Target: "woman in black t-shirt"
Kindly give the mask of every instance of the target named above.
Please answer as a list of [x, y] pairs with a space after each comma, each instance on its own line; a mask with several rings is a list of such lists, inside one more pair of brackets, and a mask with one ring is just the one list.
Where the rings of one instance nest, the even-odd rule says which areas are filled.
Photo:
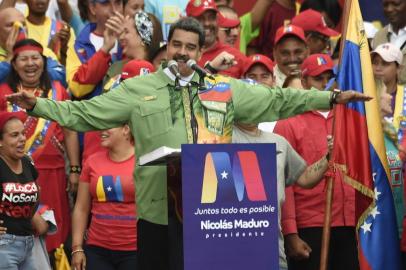
[[6, 228], [6, 233], [0, 235], [0, 269], [27, 269], [31, 270], [36, 269], [32, 252], [34, 233], [38, 229], [36, 223], [38, 217], [34, 215], [39, 199], [39, 189], [35, 181], [38, 175], [30, 159], [25, 156], [25, 146], [26, 138], [24, 132], [24, 126], [22, 120], [24, 114], [18, 113], [0, 112], [0, 219], [4, 222], [0, 225]]

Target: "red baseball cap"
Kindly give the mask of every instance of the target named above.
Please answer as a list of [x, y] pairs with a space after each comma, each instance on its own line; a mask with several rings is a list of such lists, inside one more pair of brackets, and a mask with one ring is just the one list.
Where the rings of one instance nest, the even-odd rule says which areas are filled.
[[23, 122], [26, 120], [27, 116], [25, 112], [21, 111], [17, 112], [0, 112], [0, 130], [4, 130], [3, 129], [6, 123], [10, 120], [14, 118], [16, 118], [22, 121]]
[[336, 36], [338, 36], [340, 33], [328, 27], [322, 14], [312, 9], [308, 9], [300, 13], [293, 18], [291, 23], [294, 25], [301, 27], [304, 31], [310, 31], [317, 32], [329, 37]]
[[272, 74], [273, 72], [273, 70], [274, 64], [272, 60], [266, 56], [261, 54], [257, 54], [247, 57], [246, 66], [243, 73], [244, 75], [248, 72], [251, 67], [258, 63], [263, 64]]
[[154, 67], [150, 62], [143, 60], [132, 60], [123, 66], [123, 67], [121, 75], [121, 80], [125, 80], [129, 78], [148, 74], [155, 71]]
[[334, 67], [334, 65], [333, 61], [329, 55], [325, 54], [313, 54], [306, 58], [303, 62], [301, 66], [301, 67], [302, 76], [317, 76], [324, 72], [329, 70], [333, 71]]
[[214, 1], [215, 0], [190, 0], [187, 5], [186, 8], [186, 12], [187, 16], [193, 17], [197, 17], [201, 15], [203, 13], [208, 10], [213, 10], [216, 12], [218, 11], [217, 7]]
[[224, 28], [234, 28], [239, 26], [240, 24], [240, 20], [238, 19], [233, 19], [227, 18], [219, 12], [218, 15], [217, 19], [218, 23], [218, 26]]
[[288, 26], [283, 26], [277, 29], [275, 36], [274, 44], [276, 45], [282, 38], [288, 35], [292, 35], [295, 36], [301, 40], [306, 43], [305, 35], [303, 29], [300, 27], [293, 25], [286, 25]]

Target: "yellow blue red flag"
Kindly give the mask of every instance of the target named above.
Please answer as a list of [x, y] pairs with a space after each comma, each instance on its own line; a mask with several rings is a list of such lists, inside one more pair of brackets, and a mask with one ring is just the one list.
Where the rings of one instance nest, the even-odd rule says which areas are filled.
[[345, 174], [344, 180], [358, 191], [356, 197], [356, 206], [359, 259], [361, 270], [372, 270], [401, 269], [400, 262], [400, 250], [393, 197], [388, 177], [389, 173], [384, 142], [375, 84], [373, 76], [369, 50], [358, 0], [352, 0], [348, 17], [347, 30], [343, 36], [344, 40], [338, 77], [339, 88], [344, 91], [353, 90], [375, 97], [371, 102], [355, 102], [345, 105], [336, 106], [335, 117], [334, 148], [333, 161]]

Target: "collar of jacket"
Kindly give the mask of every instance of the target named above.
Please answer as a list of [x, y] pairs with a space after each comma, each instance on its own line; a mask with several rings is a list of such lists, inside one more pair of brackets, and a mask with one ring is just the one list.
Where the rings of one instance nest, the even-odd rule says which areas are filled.
[[[175, 82], [168, 77], [163, 71], [164, 68], [166, 68], [166, 66], [165, 64], [161, 64], [161, 65], [157, 71], [156, 72], [156, 89], [158, 90], [165, 89], [168, 85], [175, 86]], [[198, 84], [200, 78], [196, 71], [195, 73], [191, 80], [192, 84]]]

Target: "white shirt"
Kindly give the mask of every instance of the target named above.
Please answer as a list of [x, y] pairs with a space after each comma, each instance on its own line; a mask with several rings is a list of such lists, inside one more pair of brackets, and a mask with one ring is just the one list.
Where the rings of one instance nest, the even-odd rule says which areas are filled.
[[393, 30], [392, 26], [389, 23], [388, 31], [390, 34], [389, 39], [390, 43], [391, 43], [396, 46], [400, 49], [406, 42], [406, 27], [399, 29], [398, 33], [395, 33]]
[[[181, 75], [181, 79], [179, 81], [180, 86], [186, 86], [191, 80], [193, 78], [194, 72], [192, 74], [186, 77], [182, 77]], [[170, 68], [166, 68], [162, 71], [173, 81], [175, 81], [176, 77], [175, 76], [169, 69]]]
[[[102, 36], [97, 35], [93, 33], [90, 33], [90, 38], [89, 36], [90, 41], [93, 45], [95, 47], [95, 51], [96, 51], [100, 50], [103, 45], [104, 39], [104, 37]], [[109, 53], [112, 55], [116, 53], [117, 53], [118, 49], [118, 42], [116, 41], [114, 46], [110, 51]]]

